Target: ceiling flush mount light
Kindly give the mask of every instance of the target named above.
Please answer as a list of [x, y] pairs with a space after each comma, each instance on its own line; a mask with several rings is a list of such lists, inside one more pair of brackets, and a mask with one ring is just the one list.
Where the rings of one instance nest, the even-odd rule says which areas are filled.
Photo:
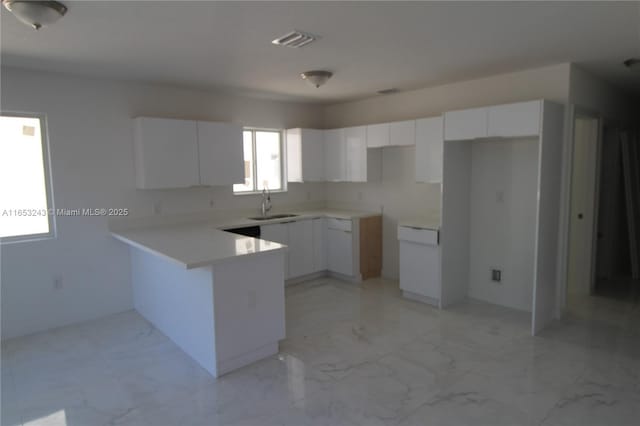
[[624, 66], [631, 70], [636, 72], [640, 72], [640, 58], [632, 58], [628, 59], [623, 62]]
[[301, 77], [310, 84], [317, 88], [323, 85], [332, 77], [333, 73], [323, 70], [312, 70], [314, 71], [309, 71], [301, 73]]
[[37, 30], [44, 26], [51, 25], [67, 13], [67, 7], [56, 1], [37, 1], [15, 0], [2, 0], [3, 5], [19, 20]]
[[280, 46], [295, 48], [299, 48], [304, 46], [316, 40], [319, 37], [314, 35], [300, 31], [296, 30], [288, 33], [283, 36], [276, 39], [272, 40], [272, 44]]

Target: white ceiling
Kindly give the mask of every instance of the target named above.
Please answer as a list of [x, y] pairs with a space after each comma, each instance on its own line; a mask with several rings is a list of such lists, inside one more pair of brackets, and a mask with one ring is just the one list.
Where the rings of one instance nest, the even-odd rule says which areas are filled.
[[[3, 65], [133, 80], [222, 89], [278, 98], [328, 102], [373, 96], [377, 90], [394, 87], [404, 90], [563, 62], [583, 63], [622, 86], [640, 88], [640, 75], [621, 68], [622, 59], [640, 55], [640, 2], [470, 2], [224, 2], [187, 2], [174, 0], [135, 2], [64, 2], [69, 8], [68, 14], [53, 26], [36, 31], [20, 23], [2, 7], [0, 36]], [[295, 49], [273, 46], [269, 41], [295, 28], [319, 35], [321, 39], [306, 47]], [[332, 70], [336, 75], [323, 87], [315, 90], [299, 78], [299, 72], [318, 68]]]

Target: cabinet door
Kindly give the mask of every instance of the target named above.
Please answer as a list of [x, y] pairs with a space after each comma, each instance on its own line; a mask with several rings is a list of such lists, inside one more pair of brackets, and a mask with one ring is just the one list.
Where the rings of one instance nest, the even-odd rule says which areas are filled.
[[288, 182], [303, 182], [302, 167], [302, 129], [298, 128], [287, 129], [285, 133], [287, 152], [287, 176]]
[[366, 139], [368, 148], [375, 148], [387, 146], [389, 145], [389, 139], [390, 135], [389, 130], [389, 123], [378, 124], [370, 125], [366, 126]]
[[143, 117], [134, 119], [134, 131], [136, 184], [137, 188], [144, 189], [184, 188], [199, 184], [197, 134], [195, 121], [165, 119]]
[[514, 137], [537, 136], [540, 131], [540, 119], [541, 101], [526, 102], [495, 106], [488, 108], [488, 136], [493, 137]]
[[345, 161], [344, 138], [344, 129], [331, 129], [325, 131], [324, 151], [325, 155], [325, 176], [326, 180], [336, 182], [345, 180]]
[[206, 122], [198, 121], [197, 124], [199, 159], [200, 185], [230, 185], [244, 182], [243, 134], [242, 127], [236, 124], [213, 122]]
[[[275, 224], [261, 225], [261, 239], [275, 242], [287, 245], [289, 245], [289, 231], [288, 224], [279, 223]], [[284, 274], [285, 278], [289, 278], [289, 265], [290, 247], [284, 257], [285, 262], [284, 265]]]
[[390, 135], [389, 144], [392, 146], [411, 146], [415, 145], [415, 136], [416, 124], [415, 120], [411, 120], [407, 121], [395, 122], [389, 124], [390, 131]]
[[322, 218], [313, 219], [313, 234], [314, 256], [314, 272], [323, 271], [327, 269], [327, 230], [326, 219]]
[[344, 129], [346, 172], [346, 181], [353, 182], [367, 182], [367, 157], [366, 130], [366, 126], [357, 126]]
[[288, 223], [289, 241], [289, 277], [298, 277], [310, 274], [314, 272], [314, 249], [313, 226], [312, 220], [301, 220]]
[[440, 263], [439, 246], [425, 245], [404, 241], [400, 241], [400, 288], [404, 291], [431, 298], [436, 300], [440, 300]]
[[487, 137], [488, 133], [487, 127], [488, 125], [487, 108], [483, 107], [479, 108], [471, 109], [447, 112], [445, 114], [445, 140], [466, 140]]
[[340, 230], [329, 228], [327, 232], [328, 256], [328, 268], [330, 271], [342, 274], [346, 276], [353, 276], [353, 248], [352, 235], [351, 231]]
[[325, 180], [324, 159], [325, 155], [324, 150], [324, 131], [316, 129], [302, 129], [302, 171], [303, 181], [308, 182], [319, 182]]
[[422, 119], [416, 121], [416, 147], [415, 160], [416, 168], [415, 170], [417, 182], [442, 183], [443, 151], [443, 117], [434, 117]]

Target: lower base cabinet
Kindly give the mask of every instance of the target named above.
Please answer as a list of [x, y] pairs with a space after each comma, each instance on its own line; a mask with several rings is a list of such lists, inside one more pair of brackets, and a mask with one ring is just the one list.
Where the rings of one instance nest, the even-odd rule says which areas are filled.
[[417, 298], [425, 302], [437, 305], [439, 304], [441, 290], [440, 269], [440, 248], [438, 244], [438, 231], [403, 227], [399, 227], [400, 259], [400, 287], [406, 297]]
[[374, 216], [369, 218], [357, 219], [320, 218], [295, 220], [281, 223], [261, 225], [261, 238], [287, 245], [288, 249], [284, 262], [285, 278], [290, 279], [302, 277], [318, 272], [329, 271], [357, 281], [373, 277], [380, 276], [381, 262], [381, 216]]
[[[287, 223], [278, 223], [274, 224], [265, 225], [261, 226], [261, 238], [266, 240], [276, 242], [282, 244], [289, 245], [289, 228]], [[289, 271], [289, 252], [287, 252], [284, 257], [284, 263], [285, 279], [290, 278]]]
[[312, 219], [306, 219], [287, 223], [289, 234], [289, 249], [288, 253], [289, 259], [289, 278], [299, 277], [310, 274], [314, 272], [314, 246], [313, 223]]

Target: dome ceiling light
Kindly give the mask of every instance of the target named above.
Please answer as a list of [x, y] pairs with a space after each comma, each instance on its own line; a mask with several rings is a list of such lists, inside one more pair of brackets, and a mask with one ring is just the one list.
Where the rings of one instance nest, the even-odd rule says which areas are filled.
[[56, 1], [37, 1], [15, 0], [2, 0], [4, 7], [14, 15], [18, 20], [31, 27], [37, 30], [43, 27], [54, 23], [64, 16], [68, 10], [66, 6]]
[[313, 86], [317, 88], [323, 85], [332, 77], [333, 73], [325, 70], [313, 70], [311, 71], [303, 72], [301, 75], [302, 79], [303, 79]]

